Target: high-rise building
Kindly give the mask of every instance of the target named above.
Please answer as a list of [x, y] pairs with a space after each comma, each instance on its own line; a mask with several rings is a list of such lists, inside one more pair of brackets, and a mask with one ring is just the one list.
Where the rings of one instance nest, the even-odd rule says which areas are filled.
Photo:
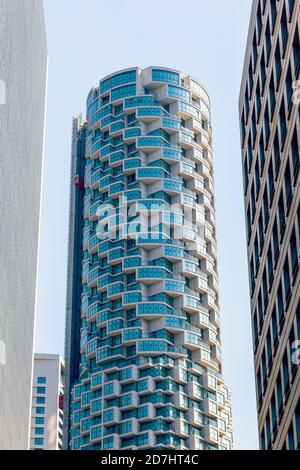
[[299, 88], [300, 56], [300, 1], [253, 0], [252, 11], [239, 105], [240, 110], [248, 252], [257, 397], [260, 444], [262, 449], [300, 449], [300, 378], [299, 357], [300, 323], [300, 274], [299, 270], [300, 236], [300, 215], [299, 152], [300, 132], [298, 92]]
[[72, 449], [232, 449], [232, 439], [230, 395], [222, 376], [215, 226], [214, 189], [210, 100], [207, 93], [199, 81], [189, 76], [184, 79], [178, 71], [159, 67], [140, 68], [136, 67], [117, 72], [102, 79], [97, 87], [90, 91], [87, 101], [87, 119], [85, 123], [75, 120], [73, 127], [72, 176], [66, 346], [66, 414], [70, 406], [70, 422], [66, 423], [66, 444]]
[[37, 354], [34, 355], [34, 367], [32, 389], [31, 425], [30, 438], [30, 450], [62, 450], [63, 444], [63, 413], [64, 391], [64, 361], [60, 355], [50, 354]]
[[84, 195], [85, 191], [84, 184], [85, 152], [86, 126], [81, 119], [73, 118], [72, 139], [71, 170], [70, 204], [69, 215], [69, 244], [68, 255], [67, 278], [66, 321], [65, 354], [66, 365], [65, 374], [64, 428], [63, 439], [65, 449], [69, 448], [70, 412], [71, 390], [79, 376], [80, 358], [80, 335], [81, 313], [82, 273], [82, 259], [83, 253], [82, 240], [84, 223], [83, 212]]
[[47, 53], [43, 9], [41, 0], [0, 0], [0, 222], [0, 256], [1, 264], [0, 289], [0, 449], [27, 449], [29, 444], [31, 386], [32, 380], [34, 323], [36, 290], [36, 281], [41, 180], [43, 148], [47, 60]]

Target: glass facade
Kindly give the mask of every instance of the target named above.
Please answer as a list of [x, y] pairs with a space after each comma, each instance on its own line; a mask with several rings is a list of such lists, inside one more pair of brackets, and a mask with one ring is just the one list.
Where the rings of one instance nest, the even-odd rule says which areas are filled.
[[[173, 70], [151, 67], [144, 70], [136, 68], [118, 72], [100, 81], [99, 87], [92, 89], [87, 100], [87, 122], [78, 127], [73, 142], [77, 150], [77, 161], [81, 161], [80, 174], [73, 174], [71, 200], [75, 193], [79, 198], [71, 215], [68, 298], [73, 300], [68, 304], [67, 321], [66, 406], [70, 411], [65, 447], [84, 450], [101, 449], [232, 449], [232, 439], [230, 393], [223, 380], [220, 350], [220, 332], [215, 227], [211, 123], [208, 95], [200, 83]], [[81, 242], [75, 251], [74, 239]], [[77, 278], [75, 294], [72, 281]], [[84, 144], [79, 151], [78, 143], [84, 140]], [[78, 189], [79, 177], [81, 181], [80, 193]], [[75, 228], [74, 219], [80, 221]]]
[[300, 449], [299, 405], [300, 385], [299, 351], [300, 331], [300, 296], [299, 253], [300, 246], [299, 147], [300, 131], [298, 90], [300, 65], [300, 43], [299, 39], [300, 3], [295, 1], [254, 0], [252, 11], [248, 44], [240, 98], [240, 114], [249, 269], [258, 415], [260, 443], [262, 449]]

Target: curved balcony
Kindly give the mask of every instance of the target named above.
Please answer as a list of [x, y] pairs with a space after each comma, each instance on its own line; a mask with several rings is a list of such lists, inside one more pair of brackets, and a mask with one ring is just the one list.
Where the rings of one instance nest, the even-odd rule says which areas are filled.
[[138, 339], [142, 338], [142, 329], [140, 328], [127, 328], [122, 331], [122, 343], [128, 345], [134, 345]]
[[174, 277], [171, 272], [166, 269], [152, 266], [143, 267], [137, 268], [136, 277], [137, 281], [143, 282], [143, 284], [152, 284], [158, 282], [162, 279], [174, 279]]
[[122, 271], [127, 273], [134, 272], [135, 272], [137, 267], [141, 266], [142, 262], [142, 260], [141, 256], [133, 256], [129, 257], [123, 258], [122, 263]]
[[111, 153], [111, 155], [109, 157], [109, 167], [111, 168], [118, 167], [125, 157], [125, 155], [124, 151], [120, 150], [122, 151], [118, 151]]
[[123, 321], [123, 312], [113, 312], [113, 311], [109, 309], [103, 310], [101, 309], [97, 316], [97, 327], [101, 327], [102, 329], [106, 324], [107, 326], [108, 321], [115, 320]]
[[97, 284], [97, 280], [100, 275], [101, 275], [101, 271], [100, 267], [97, 267], [90, 271], [87, 277], [87, 284], [89, 288], [95, 287]]
[[124, 174], [130, 174], [135, 172], [141, 165], [141, 158], [132, 157], [134, 158], [129, 158], [124, 161], [123, 164], [123, 170]]
[[109, 320], [107, 323], [107, 332], [108, 336], [115, 336], [121, 334], [122, 331], [124, 326], [124, 321], [121, 319], [112, 319], [114, 320]]
[[125, 351], [123, 347], [120, 347], [112, 348], [108, 346], [105, 346], [97, 350], [96, 355], [96, 362], [98, 363], [109, 360], [112, 358], [116, 360], [119, 359], [124, 359], [125, 357]]
[[88, 307], [87, 312], [87, 317], [88, 321], [92, 321], [96, 319], [98, 314], [101, 310], [101, 303], [98, 301], [96, 301]]
[[150, 153], [156, 150], [160, 147], [163, 147], [167, 145], [165, 141], [162, 137], [154, 136], [144, 136], [142, 137], [138, 137], [137, 140], [136, 147], [137, 149], [142, 151], [145, 153]]
[[96, 254], [98, 252], [98, 248], [101, 242], [97, 235], [95, 235], [90, 239], [89, 244], [88, 250], [90, 254]]
[[130, 127], [132, 128], [128, 128], [123, 131], [123, 139], [126, 144], [128, 144], [136, 141], [136, 138], [140, 136], [141, 134], [141, 128], [139, 127]]
[[122, 182], [115, 182], [117, 183], [112, 183], [109, 187], [109, 192], [108, 190], [109, 196], [112, 199], [119, 197], [122, 193], [123, 194], [125, 188], [125, 184]]
[[139, 121], [143, 122], [148, 124], [157, 120], [162, 116], [166, 115], [166, 112], [162, 107], [158, 106], [154, 106], [150, 107], [146, 107], [138, 108], [137, 111], [137, 117]]
[[136, 176], [137, 180], [141, 180], [145, 183], [152, 183], [165, 177], [166, 173], [162, 168], [158, 167], [151, 167], [147, 166], [145, 167], [141, 167], [137, 169]]
[[122, 248], [116, 248], [109, 251], [108, 256], [108, 263], [111, 264], [117, 264], [121, 262], [124, 257], [124, 248], [120, 247]]
[[136, 344], [138, 352], [144, 355], [159, 355], [164, 353], [174, 358], [182, 358], [187, 355], [186, 351], [182, 348], [177, 348], [174, 346], [170, 345], [167, 341], [163, 340], [147, 339], [141, 339], [143, 340], [138, 340]]
[[110, 130], [110, 135], [113, 137], [117, 137], [123, 134], [123, 130], [125, 125], [124, 123], [124, 119], [120, 119], [120, 120], [113, 122], [110, 125], [109, 132]]

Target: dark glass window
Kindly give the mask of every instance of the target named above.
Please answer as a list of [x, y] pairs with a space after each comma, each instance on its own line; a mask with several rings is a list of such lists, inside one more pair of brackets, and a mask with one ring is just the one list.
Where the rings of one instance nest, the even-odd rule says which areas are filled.
[[272, 236], [273, 242], [274, 256], [275, 260], [277, 260], [279, 252], [279, 238], [278, 233], [277, 220], [275, 219]]
[[266, 353], [264, 348], [262, 355], [261, 363], [262, 379], [263, 386], [265, 386], [265, 384], [267, 377], [266, 360]]
[[272, 73], [270, 81], [269, 90], [269, 94], [270, 106], [271, 116], [273, 116], [273, 112], [275, 107], [276, 101], [275, 85], [274, 80], [273, 73]]
[[267, 277], [266, 268], [265, 268], [263, 273], [262, 280], [263, 296], [264, 304], [266, 305], [268, 301], [268, 290]]
[[256, 345], [258, 338], [258, 325], [257, 316], [257, 312], [256, 310], [253, 318], [253, 330], [254, 340], [254, 344]]
[[255, 113], [253, 111], [252, 116], [252, 128], [251, 132], [252, 142], [252, 147], [254, 150], [256, 140], [257, 130], [255, 117]]
[[265, 434], [264, 430], [263, 430], [260, 437], [261, 445], [261, 449], [264, 450], [266, 449], [265, 440]]
[[294, 65], [295, 67], [295, 75], [298, 76], [299, 69], [300, 65], [300, 49], [299, 32], [298, 27], [296, 27], [295, 36], [294, 35], [293, 46]]
[[254, 264], [256, 272], [257, 272], [259, 263], [259, 253], [258, 240], [258, 236], [256, 235], [254, 243]]
[[265, 88], [266, 76], [266, 68], [265, 59], [263, 55], [261, 58], [260, 71], [261, 85], [262, 93], [264, 89]]
[[265, 152], [263, 139], [263, 135], [262, 133], [260, 137], [259, 148], [259, 152], [260, 168], [260, 172], [262, 176], [262, 174], [264, 169], [265, 161]]
[[263, 205], [264, 219], [265, 226], [267, 229], [267, 226], [269, 218], [269, 206], [268, 199], [267, 186], [264, 191], [263, 201]]
[[284, 388], [284, 392], [286, 396], [289, 386], [289, 371], [288, 360], [287, 351], [285, 351], [282, 363], [283, 372]]
[[257, 159], [255, 166], [255, 177], [256, 195], [256, 199], [258, 199], [260, 188], [260, 176], [259, 163]]
[[293, 427], [293, 423], [291, 423], [291, 424], [288, 431], [288, 449], [291, 450], [295, 450], [294, 434]]
[[270, 199], [272, 198], [274, 190], [274, 177], [273, 164], [272, 159], [269, 164], [268, 173], [268, 177], [269, 189]]
[[286, 44], [288, 36], [288, 27], [286, 11], [285, 6], [284, 6], [281, 19], [281, 32], [283, 49], [285, 49]]
[[256, 117], [258, 123], [259, 119], [261, 108], [261, 96], [259, 87], [257, 87], [256, 90]]
[[282, 387], [281, 374], [279, 370], [279, 373], [277, 377], [276, 384], [277, 399], [278, 409], [278, 413], [280, 417], [283, 409], [283, 396]]
[[259, 4], [257, 14], [256, 24], [257, 38], [257, 42], [259, 45], [262, 29], [263, 24], [262, 20], [262, 16], [260, 2]]
[[261, 212], [259, 217], [258, 226], [259, 230], [260, 246], [260, 252], [262, 252], [264, 243], [264, 234], [263, 219], [262, 212]]
[[279, 323], [281, 327], [283, 321], [284, 315], [284, 304], [283, 300], [282, 287], [280, 282], [277, 293], [277, 303], [278, 311]]
[[275, 63], [276, 77], [277, 87], [278, 89], [278, 85], [279, 85], [282, 68], [281, 64], [281, 60], [280, 47], [278, 42], [276, 47], [275, 54]]
[[245, 192], [246, 194], [247, 190], [249, 179], [249, 175], [247, 163], [247, 158], [244, 165], [243, 164], [243, 168], [244, 184]]
[[258, 297], [257, 305], [258, 307], [258, 316], [259, 324], [260, 326], [263, 320], [263, 310], [262, 301], [261, 292], [260, 290]]
[[282, 191], [278, 202], [278, 210], [279, 220], [280, 232], [282, 235], [285, 228], [285, 216], [284, 201]]
[[272, 429], [273, 433], [274, 433], [277, 426], [277, 417], [276, 404], [275, 393], [274, 391], [271, 400], [271, 407], [272, 425]]
[[285, 260], [283, 271], [284, 284], [285, 292], [285, 297], [286, 303], [288, 302], [291, 291], [290, 272], [289, 268], [288, 255]]
[[280, 147], [279, 143], [278, 130], [276, 129], [273, 146], [274, 156], [275, 169], [276, 177], [277, 178], [278, 173], [280, 165], [281, 157]]
[[289, 162], [287, 162], [287, 164], [284, 177], [285, 184], [285, 188], [286, 204], [287, 208], [288, 208], [291, 201], [292, 194], [292, 190], [291, 175]]
[[265, 35], [265, 50], [266, 62], [268, 65], [270, 54], [271, 48], [272, 46], [270, 28], [269, 23], [267, 23]]
[[300, 340], [300, 301], [299, 301], [296, 311], [296, 315], [297, 331], [297, 339]]
[[293, 90], [293, 80], [291, 68], [291, 67], [290, 63], [289, 65], [286, 78], [286, 91], [287, 95], [288, 109], [290, 109], [291, 103], [292, 105]]
[[249, 140], [248, 145], [247, 152], [249, 165], [248, 168], [249, 172], [250, 171], [253, 159], [253, 155], [251, 146], [251, 142]]
[[276, 5], [277, 1], [275, 0], [270, 0], [271, 12], [271, 19], [272, 31], [274, 30], [275, 22], [276, 24], [277, 10]]
[[267, 444], [267, 448], [269, 449], [271, 445], [271, 434], [270, 421], [270, 417], [269, 412], [266, 417], [266, 432]]
[[257, 387], [258, 399], [258, 403], [260, 403], [262, 398], [262, 391], [261, 374], [261, 369], [260, 367], [257, 375]]
[[295, 423], [296, 427], [297, 445], [297, 450], [299, 450], [300, 448], [300, 400], [299, 400], [296, 407], [295, 414]]
[[270, 368], [272, 359], [272, 348], [271, 335], [271, 331], [269, 328], [266, 339], [267, 358], [267, 363], [269, 368]]
[[296, 351], [295, 350], [295, 340], [296, 340], [295, 336], [295, 332], [293, 326], [292, 327], [290, 333], [289, 339], [290, 353], [291, 363], [291, 367], [292, 377], [295, 372], [297, 368], [297, 364], [293, 357]]
[[255, 277], [254, 270], [254, 266], [253, 259], [252, 257], [250, 264], [250, 286], [252, 291], [254, 288]]
[[268, 251], [267, 258], [268, 274], [269, 284], [269, 288], [270, 287], [273, 281], [274, 276], [273, 263], [272, 248], [270, 244]]
[[286, 135], [286, 117], [284, 104], [284, 100], [283, 98], [282, 103], [280, 109], [280, 120], [281, 138], [281, 146], [283, 147]]
[[250, 206], [249, 204], [247, 211], [247, 231], [248, 239], [250, 238], [251, 232], [251, 215]]
[[257, 59], [258, 55], [257, 45], [255, 37], [254, 37], [252, 46], [252, 50], [253, 66], [253, 70], [255, 70], [256, 66]]
[[293, 176], [294, 182], [295, 184], [298, 174], [300, 161], [299, 154], [299, 145], [298, 141], [297, 132], [295, 128], [294, 132], [291, 145], [292, 158]]
[[265, 147], [267, 150], [270, 134], [270, 122], [269, 117], [268, 102], [266, 105], [264, 116], [264, 122], [265, 140]]
[[278, 323], [277, 316], [276, 307], [273, 308], [272, 317], [272, 321], [271, 319], [272, 325], [272, 334], [273, 346], [275, 347], [276, 343], [277, 345], [278, 337]]
[[292, 14], [294, 5], [295, 4], [295, 0], [288, 0], [289, 8], [290, 15]]

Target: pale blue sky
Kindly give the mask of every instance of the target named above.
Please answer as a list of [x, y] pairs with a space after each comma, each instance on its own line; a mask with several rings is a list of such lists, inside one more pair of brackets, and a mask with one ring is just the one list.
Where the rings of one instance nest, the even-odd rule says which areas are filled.
[[42, 352], [63, 353], [64, 339], [65, 298], [71, 129], [72, 117], [84, 112], [87, 93], [104, 76], [116, 70], [138, 65], [143, 68], [154, 64], [177, 69], [199, 78], [208, 89], [212, 100], [216, 189], [219, 268], [224, 370], [225, 378], [232, 391], [235, 448], [241, 449], [257, 449], [257, 432], [247, 268], [238, 113], [238, 97], [251, 4], [251, 0], [189, 0], [185, 2], [176, 0], [152, 0], [149, 4], [136, 0], [45, 0], [46, 20], [49, 54], [48, 106], [46, 134], [38, 295], [36, 350]]

